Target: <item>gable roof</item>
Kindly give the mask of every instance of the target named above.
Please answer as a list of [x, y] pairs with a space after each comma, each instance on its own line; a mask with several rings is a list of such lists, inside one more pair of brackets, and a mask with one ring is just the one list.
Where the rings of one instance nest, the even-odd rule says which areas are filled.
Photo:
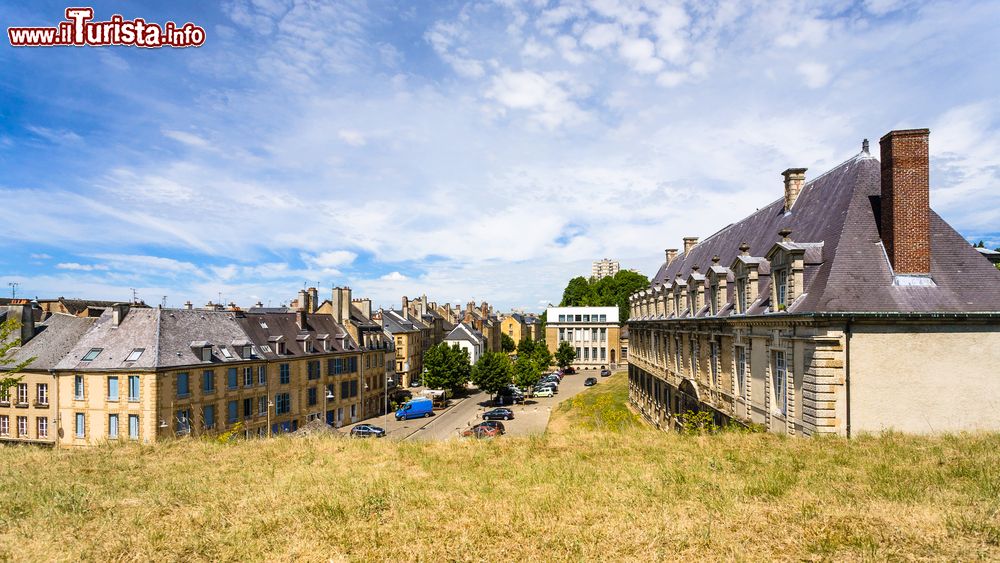
[[477, 345], [483, 345], [485, 342], [485, 337], [479, 332], [466, 323], [459, 323], [448, 335], [445, 339], [445, 341], [467, 341]]
[[[13, 351], [10, 358], [13, 365], [34, 357], [34, 359], [25, 371], [33, 371], [54, 369], [62, 358], [66, 356], [86, 331], [90, 329], [98, 319], [91, 317], [78, 317], [69, 314], [55, 313], [44, 321], [35, 325], [36, 333], [27, 343]], [[0, 366], [1, 372], [6, 366]]]

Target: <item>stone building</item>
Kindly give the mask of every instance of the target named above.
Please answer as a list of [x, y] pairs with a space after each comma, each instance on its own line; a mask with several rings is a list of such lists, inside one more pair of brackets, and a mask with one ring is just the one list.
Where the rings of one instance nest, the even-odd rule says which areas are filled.
[[1000, 373], [1000, 273], [929, 207], [928, 129], [893, 131], [881, 138], [881, 160], [869, 154], [867, 140], [860, 153], [807, 183], [805, 168], [785, 170], [783, 196], [702, 241], [686, 237], [682, 254], [671, 248], [649, 288], [631, 296], [629, 370], [631, 402], [654, 424], [670, 428], [685, 411], [707, 409], [718, 419], [760, 424], [770, 431], [795, 435], [833, 434], [846, 436], [889, 429], [918, 433], [1000, 429]]
[[554, 355], [562, 341], [569, 342], [576, 352], [576, 357], [572, 365], [584, 369], [612, 367], [621, 361], [619, 311], [619, 307], [549, 307], [547, 311], [546, 336], [545, 340], [550, 352]]
[[503, 317], [500, 322], [501, 326], [501, 333], [509, 336], [514, 341], [515, 345], [519, 344], [523, 338], [530, 337], [530, 330], [523, 315], [518, 313], [511, 313]]

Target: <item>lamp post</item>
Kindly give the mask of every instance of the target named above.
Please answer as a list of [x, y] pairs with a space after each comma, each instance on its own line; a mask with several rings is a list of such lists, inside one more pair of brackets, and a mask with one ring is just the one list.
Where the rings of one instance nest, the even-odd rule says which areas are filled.
[[267, 416], [266, 420], [267, 428], [267, 434], [268, 438], [272, 438], [271, 417], [271, 409], [276, 404], [268, 398], [267, 409]]

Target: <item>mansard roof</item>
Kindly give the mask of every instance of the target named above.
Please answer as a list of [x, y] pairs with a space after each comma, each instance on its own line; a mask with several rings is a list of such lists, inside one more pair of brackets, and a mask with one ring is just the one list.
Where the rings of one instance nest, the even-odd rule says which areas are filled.
[[[653, 284], [674, 281], [679, 273], [686, 280], [696, 263], [704, 272], [710, 267], [712, 257], [718, 255], [724, 264], [735, 264], [741, 258], [739, 247], [744, 242], [749, 245], [749, 259], [762, 258], [781, 238], [778, 232], [783, 229], [791, 229], [791, 239], [799, 244], [822, 243], [822, 248], [811, 244], [806, 250], [808, 292], [795, 302], [794, 312], [1000, 312], [1000, 273], [934, 211], [930, 211], [931, 277], [934, 282], [933, 288], [894, 285], [894, 276], [881, 243], [878, 220], [881, 190], [880, 162], [867, 152], [863, 152], [805, 184], [790, 212], [784, 212], [784, 198], [779, 198], [745, 218], [724, 228], [660, 267], [652, 280]], [[765, 309], [767, 281], [761, 278], [761, 297], [747, 313], [752, 314]]]

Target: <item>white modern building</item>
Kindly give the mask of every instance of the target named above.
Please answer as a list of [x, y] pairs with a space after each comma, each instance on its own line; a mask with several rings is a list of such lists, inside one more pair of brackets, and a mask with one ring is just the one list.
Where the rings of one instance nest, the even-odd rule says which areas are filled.
[[468, 324], [463, 322], [458, 324], [448, 335], [443, 341], [450, 346], [457, 345], [468, 352], [471, 365], [475, 365], [485, 349], [486, 343], [484, 336]]
[[619, 261], [606, 258], [592, 263], [592, 277], [595, 279], [600, 279], [604, 277], [613, 277], [620, 269]]
[[550, 350], [554, 355], [561, 342], [569, 342], [576, 352], [576, 358], [573, 365], [587, 369], [615, 365], [621, 361], [619, 314], [619, 307], [551, 307], [547, 309], [546, 341]]

